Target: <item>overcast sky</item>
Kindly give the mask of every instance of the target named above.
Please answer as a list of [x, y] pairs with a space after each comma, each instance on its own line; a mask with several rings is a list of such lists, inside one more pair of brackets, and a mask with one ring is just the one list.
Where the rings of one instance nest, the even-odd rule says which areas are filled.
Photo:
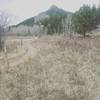
[[92, 4], [98, 5], [100, 4], [100, 0], [0, 0], [0, 10], [6, 11], [6, 12], [10, 13], [11, 16], [14, 16], [14, 19], [12, 20], [12, 24], [16, 24], [21, 21], [25, 20], [27, 18], [34, 16], [43, 11], [47, 10], [51, 5], [55, 5], [68, 11], [72, 11], [73, 12], [79, 9], [81, 5], [82, 6], [84, 4], [94, 5]]

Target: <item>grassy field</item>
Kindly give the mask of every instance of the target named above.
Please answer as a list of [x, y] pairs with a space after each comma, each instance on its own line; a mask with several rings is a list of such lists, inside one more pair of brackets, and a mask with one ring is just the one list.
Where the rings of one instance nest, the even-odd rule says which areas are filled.
[[31, 37], [25, 38], [24, 37], [20, 38], [15, 37], [13, 38], [9, 37], [6, 42], [7, 48], [7, 57], [2, 51], [0, 54], [0, 100], [100, 100], [100, 36], [90, 37], [84, 38], [86, 39], [79, 37], [72, 37], [71, 39], [65, 36], [44, 36], [46, 37], [34, 38], [36, 37], [30, 38]]

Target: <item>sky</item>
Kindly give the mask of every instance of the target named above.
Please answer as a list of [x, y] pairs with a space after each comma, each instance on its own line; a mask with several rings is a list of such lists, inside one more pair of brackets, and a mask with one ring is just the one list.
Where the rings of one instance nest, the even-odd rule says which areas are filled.
[[100, 5], [100, 0], [0, 0], [0, 10], [6, 12], [10, 14], [8, 15], [10, 15], [12, 19], [11, 24], [16, 24], [28, 18], [35, 16], [41, 12], [46, 11], [50, 6], [55, 5], [66, 10], [67, 11], [75, 12], [77, 10], [84, 4], [92, 5], [96, 4], [94, 5]]

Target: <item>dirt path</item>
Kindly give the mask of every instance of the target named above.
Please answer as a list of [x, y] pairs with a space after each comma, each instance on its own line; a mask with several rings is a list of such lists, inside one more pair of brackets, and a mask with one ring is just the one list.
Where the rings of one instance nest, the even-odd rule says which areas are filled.
[[[15, 55], [10, 57], [8, 53], [8, 58], [7, 59], [10, 67], [16, 66], [27, 61], [28, 59], [34, 57], [37, 53], [37, 49], [35, 45], [31, 43], [34, 43], [34, 40], [30, 39], [31, 40], [23, 40], [23, 46], [22, 47], [23, 51], [24, 52], [20, 51], [18, 56], [17, 54]], [[5, 60], [3, 61], [3, 59], [2, 59], [3, 63], [0, 63], [0, 66], [7, 66], [7, 64]]]
[[27, 42], [27, 43], [23, 45], [25, 52], [26, 53], [22, 56], [18, 58], [15, 58], [17, 59], [10, 62], [10, 66], [16, 66], [27, 61], [28, 59], [34, 57], [36, 54], [36, 50], [37, 52], [36, 48], [33, 47], [30, 42]]

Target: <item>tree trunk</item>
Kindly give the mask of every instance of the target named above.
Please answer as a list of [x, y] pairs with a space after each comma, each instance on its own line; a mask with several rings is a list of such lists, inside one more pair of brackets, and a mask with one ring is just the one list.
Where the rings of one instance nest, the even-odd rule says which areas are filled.
[[86, 33], [84, 31], [83, 35], [84, 39], [86, 37]]

